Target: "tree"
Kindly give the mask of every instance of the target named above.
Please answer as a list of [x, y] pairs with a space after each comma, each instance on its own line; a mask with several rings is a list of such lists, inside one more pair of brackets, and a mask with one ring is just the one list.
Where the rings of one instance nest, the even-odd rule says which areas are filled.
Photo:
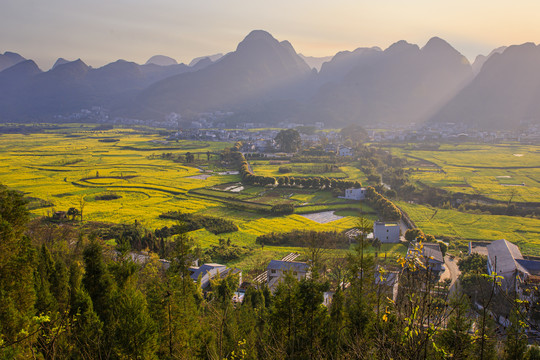
[[131, 359], [153, 359], [157, 346], [157, 336], [155, 324], [148, 313], [146, 301], [144, 296], [140, 291], [136, 290], [129, 286], [117, 295], [114, 300], [114, 310], [117, 321], [115, 335], [116, 352], [120, 358]]
[[84, 287], [91, 299], [93, 304], [93, 307], [103, 322], [108, 321], [111, 315], [110, 311], [111, 305], [110, 298], [114, 283], [103, 260], [102, 249], [95, 239], [83, 250], [83, 255], [85, 272], [82, 281]]
[[448, 320], [448, 323], [446, 329], [440, 333], [437, 340], [449, 354], [451, 354], [453, 359], [467, 359], [470, 354], [470, 352], [472, 345], [472, 339], [469, 333], [473, 324], [473, 319], [469, 316], [470, 304], [466, 296], [459, 295], [450, 299], [450, 306], [452, 310], [452, 314]]
[[36, 293], [34, 287], [34, 263], [36, 255], [29, 238], [22, 235], [28, 218], [28, 214], [22, 194], [8, 189], [0, 184], [0, 358], [2, 354], [2, 348], [18, 342], [33, 330], [32, 318], [35, 313], [34, 305], [36, 298]]
[[414, 241], [418, 238], [423, 238], [425, 237], [423, 232], [422, 230], [418, 228], [413, 228], [415, 229], [408, 229], [405, 233], [405, 239], [410, 242], [413, 241]]
[[351, 145], [348, 146], [354, 146], [359, 144], [369, 139], [368, 134], [365, 129], [358, 125], [351, 125], [344, 128], [340, 131], [340, 134], [345, 141], [350, 140], [347, 142]]
[[298, 131], [294, 129], [288, 129], [286, 130], [282, 130], [276, 135], [275, 140], [279, 147], [281, 151], [288, 152], [296, 152], [301, 146], [301, 139], [300, 135]]
[[521, 320], [519, 312], [517, 309], [512, 309], [509, 319], [511, 325], [507, 328], [506, 333], [507, 337], [505, 342], [504, 351], [505, 359], [520, 360], [525, 359], [525, 354], [527, 349], [528, 341], [527, 335], [525, 332], [525, 323]]
[[71, 216], [71, 220], [73, 221], [77, 215], [78, 216], [80, 214], [78, 209], [77, 209], [74, 207], [70, 207], [68, 210], [67, 215], [70, 216]]

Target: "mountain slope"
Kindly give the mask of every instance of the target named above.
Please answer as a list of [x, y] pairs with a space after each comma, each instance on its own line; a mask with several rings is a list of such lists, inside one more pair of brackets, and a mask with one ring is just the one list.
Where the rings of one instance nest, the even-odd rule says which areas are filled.
[[260, 102], [287, 98], [293, 96], [299, 91], [297, 85], [311, 74], [310, 68], [296, 53], [289, 42], [279, 42], [268, 33], [260, 30], [252, 31], [240, 44], [235, 51], [226, 55], [218, 61], [198, 71], [179, 75], [161, 81], [151, 86], [138, 96], [136, 103], [131, 110], [135, 113], [142, 114], [148, 117], [157, 116], [173, 111], [178, 113], [233, 109]]
[[[330, 82], [322, 86], [309, 105], [307, 114], [302, 117], [328, 122], [330, 118], [336, 126], [350, 123], [396, 125], [424, 122], [437, 110], [467, 84], [473, 76], [471, 66], [463, 56], [442, 39], [433, 38], [421, 49], [416, 45], [401, 41], [392, 45], [382, 53], [374, 49], [364, 50], [351, 59], [346, 57], [346, 67], [353, 67], [339, 82]], [[325, 71], [326, 63], [321, 70], [321, 76]], [[336, 73], [340, 74], [341, 68], [337, 66]], [[369, 56], [365, 56], [364, 51], [368, 51]]]
[[16, 64], [26, 60], [25, 58], [20, 55], [16, 53], [10, 52], [5, 52], [4, 54], [0, 54], [0, 71], [2, 71]]
[[152, 64], [160, 66], [165, 66], [174, 65], [178, 64], [176, 60], [170, 57], [162, 55], [155, 55], [150, 58], [145, 64], [146, 65]]
[[520, 45], [510, 46], [500, 54], [495, 53], [486, 61], [481, 70], [472, 82], [458, 94], [435, 115], [432, 120], [436, 122], [459, 122], [484, 129], [512, 129], [521, 122], [527, 122], [540, 123], [540, 47], [532, 43], [528, 43]]

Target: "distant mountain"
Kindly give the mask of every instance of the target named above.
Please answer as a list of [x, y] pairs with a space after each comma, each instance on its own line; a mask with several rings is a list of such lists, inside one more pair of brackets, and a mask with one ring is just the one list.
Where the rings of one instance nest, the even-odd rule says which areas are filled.
[[[484, 129], [504, 129], [526, 122], [540, 122], [540, 48], [532, 43], [496, 49], [487, 56], [478, 56], [472, 67], [465, 57], [444, 40], [434, 36], [423, 48], [400, 40], [384, 50], [376, 47], [340, 52], [330, 59], [301, 57], [288, 41], [279, 41], [265, 31], [257, 30], [247, 35], [233, 52], [194, 59], [189, 65], [175, 63], [174, 59], [161, 56], [152, 57], [145, 65], [119, 60], [96, 69], [79, 60], [71, 61], [59, 58], [49, 71], [42, 72], [34, 62], [14, 53], [0, 53], [0, 121], [26, 120], [31, 121], [50, 120], [56, 115], [69, 114], [94, 106], [101, 106], [111, 110], [112, 114], [140, 119], [161, 119], [171, 112], [178, 112], [185, 119], [202, 112], [215, 111], [234, 112], [226, 120], [229, 124], [248, 122], [272, 124], [284, 121], [303, 123], [323, 122], [328, 126], [339, 127], [349, 124], [392, 126], [427, 122], [462, 122]], [[312, 68], [316, 61], [321, 62], [319, 72]]]
[[495, 54], [500, 53], [501, 53], [507, 48], [506, 46], [502, 46], [491, 51], [487, 56], [483, 55], [478, 55], [472, 65], [472, 67], [474, 74], [478, 74], [480, 71], [483, 65], [489, 58]]
[[336, 55], [332, 61], [324, 64], [320, 73], [321, 77], [331, 81], [323, 85], [306, 108], [307, 112], [300, 117], [319, 121], [330, 122], [336, 126], [352, 123], [385, 125], [419, 123], [426, 121], [429, 117], [466, 85], [473, 77], [472, 68], [467, 59], [442, 39], [436, 37], [429, 40], [427, 44], [421, 49], [416, 45], [401, 41], [394, 44], [384, 51], [376, 49], [359, 49], [352, 53], [343, 53]]
[[[52, 69], [44, 73], [33, 71], [29, 64], [26, 73], [19, 69], [3, 76], [10, 68], [0, 72], [0, 91], [11, 94], [0, 99], [0, 117], [4, 118], [19, 117], [25, 119], [30, 119], [36, 116], [49, 117], [53, 115], [78, 111], [82, 108], [98, 105], [113, 109], [122, 108], [146, 87], [155, 82], [171, 76], [193, 70], [184, 64], [161, 66], [153, 64], [141, 65], [131, 62], [120, 60], [97, 69], [93, 69], [80, 60], [70, 62], [59, 58]], [[14, 83], [19, 85], [13, 88]], [[31, 62], [36, 68], [35, 63]]]
[[25, 58], [20, 55], [16, 53], [10, 52], [5, 52], [4, 54], [0, 54], [0, 71], [2, 71], [16, 64], [26, 60]]
[[133, 114], [143, 114], [147, 117], [162, 117], [163, 113], [175, 112], [179, 113], [237, 109], [247, 106], [253, 106], [258, 103], [293, 97], [300, 91], [298, 87], [301, 82], [311, 75], [311, 69], [296, 53], [288, 41], [279, 42], [265, 31], [257, 30], [252, 32], [238, 45], [237, 50], [226, 55], [217, 62], [213, 63], [198, 71], [177, 75], [161, 81], [149, 87], [139, 95], [131, 110]]
[[192, 67], [194, 66], [202, 60], [208, 59], [211, 62], [215, 62], [219, 60], [219, 59], [223, 57], [223, 55], [222, 53], [218, 53], [218, 54], [211, 55], [199, 57], [194, 58], [188, 65], [188, 66]]
[[25, 93], [24, 89], [28, 86], [33, 78], [42, 72], [41, 71], [33, 60], [25, 60], [14, 65], [0, 72], [0, 122], [8, 122], [13, 121], [14, 117], [20, 113], [19, 109], [27, 105], [26, 97], [21, 97], [20, 95]]
[[174, 65], [178, 64], [176, 60], [170, 57], [162, 55], [157, 55], [153, 56], [145, 63], [146, 65], [153, 64], [161, 66], [167, 66]]
[[432, 120], [436, 122], [449, 122], [462, 123], [483, 129], [513, 129], [521, 123], [540, 123], [540, 47], [532, 43], [525, 44], [510, 46], [501, 53], [495, 53], [485, 62], [480, 71], [473, 81], [433, 116]]
[[332, 59], [332, 56], [321, 57], [305, 56], [303, 54], [299, 54], [300, 57], [307, 63], [310, 68], [315, 69], [318, 71], [320, 71], [322, 64], [329, 61]]
[[376, 60], [382, 54], [382, 50], [376, 46], [371, 48], [358, 48], [353, 51], [342, 51], [333, 56], [331, 60], [322, 64], [319, 74], [319, 79], [317, 80], [321, 83], [332, 81], [341, 81], [353, 68], [366, 65], [371, 62]]
[[8, 82], [12, 83], [19, 82], [23, 82], [31, 78], [35, 75], [41, 73], [41, 71], [35, 62], [31, 60], [24, 60], [0, 72], [0, 83]]
[[63, 58], [58, 58], [54, 64], [53, 65], [51, 69], [53, 69], [59, 66], [60, 65], [66, 64], [70, 62], [72, 62]]

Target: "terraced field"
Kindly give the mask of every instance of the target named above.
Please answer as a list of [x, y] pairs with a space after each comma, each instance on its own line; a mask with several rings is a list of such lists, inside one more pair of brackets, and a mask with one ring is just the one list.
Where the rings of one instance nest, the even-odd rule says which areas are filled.
[[[226, 173], [225, 169], [205, 161], [208, 151], [217, 160], [219, 151], [232, 145], [226, 143], [186, 141], [166, 141], [162, 136], [142, 134], [128, 130], [93, 131], [85, 127], [71, 129], [65, 132], [55, 132], [27, 135], [0, 135], [0, 183], [24, 192], [27, 196], [41, 199], [52, 205], [45, 207], [33, 206], [32, 214], [50, 217], [55, 211], [66, 211], [72, 207], [80, 209], [82, 203], [84, 220], [119, 223], [132, 223], [136, 221], [149, 229], [154, 229], [175, 224], [174, 220], [158, 218], [160, 214], [171, 211], [202, 214], [233, 220], [239, 228], [239, 232], [215, 235], [203, 229], [195, 231], [190, 234], [203, 248], [217, 243], [220, 237], [231, 238], [236, 244], [255, 247], [255, 239], [259, 235], [271, 232], [283, 232], [298, 229], [337, 231], [349, 229], [356, 225], [356, 217], [361, 214], [374, 217], [373, 210], [354, 202], [336, 198], [328, 192], [297, 189], [273, 189], [250, 186], [244, 188], [239, 185], [239, 176]], [[298, 213], [310, 213], [329, 210], [341, 212], [340, 219], [322, 224], [299, 215], [275, 216], [254, 212], [252, 207], [269, 209], [273, 204], [292, 203], [298, 206]], [[189, 151], [195, 155], [197, 167], [184, 164], [170, 160]], [[353, 167], [336, 173], [343, 178], [357, 175]], [[264, 250], [264, 255], [289, 251], [267, 246]], [[100, 200], [101, 196], [113, 193], [115, 198], [108, 200]], [[162, 153], [172, 153], [172, 158], [161, 157]], [[273, 168], [267, 171], [277, 171], [278, 165]], [[244, 209], [239, 204], [249, 207]]]

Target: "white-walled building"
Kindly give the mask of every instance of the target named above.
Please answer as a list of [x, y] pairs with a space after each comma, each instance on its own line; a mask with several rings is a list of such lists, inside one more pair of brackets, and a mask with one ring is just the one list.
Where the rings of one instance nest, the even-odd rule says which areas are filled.
[[378, 238], [381, 243], [399, 243], [400, 239], [400, 227], [398, 223], [392, 222], [394, 223], [390, 223], [375, 221], [373, 227], [373, 235], [374, 239]]
[[309, 264], [302, 262], [286, 261], [280, 260], [271, 260], [270, 264], [267, 267], [267, 281], [269, 289], [274, 289], [281, 280], [281, 279], [285, 277], [286, 273], [290, 272], [295, 279], [300, 280], [304, 278], [309, 275]]
[[341, 156], [353, 156], [353, 150], [351, 148], [347, 147], [341, 146], [338, 151], [338, 155]]
[[364, 200], [366, 196], [367, 189], [362, 187], [363, 188], [356, 188], [346, 189], [344, 198], [346, 199], [355, 200]]

